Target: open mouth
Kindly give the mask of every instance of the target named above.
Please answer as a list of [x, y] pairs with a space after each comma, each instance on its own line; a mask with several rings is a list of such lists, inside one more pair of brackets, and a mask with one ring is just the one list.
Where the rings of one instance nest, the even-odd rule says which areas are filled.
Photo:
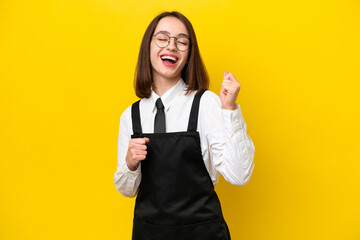
[[167, 55], [162, 55], [161, 58], [164, 63], [171, 64], [171, 65], [175, 64], [178, 60], [178, 58], [173, 56]]

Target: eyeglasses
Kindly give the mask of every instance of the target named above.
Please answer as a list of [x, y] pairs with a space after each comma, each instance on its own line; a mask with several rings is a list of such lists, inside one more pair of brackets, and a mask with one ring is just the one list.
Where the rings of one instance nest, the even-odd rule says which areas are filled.
[[159, 48], [163, 48], [167, 47], [170, 43], [170, 39], [173, 38], [175, 39], [175, 45], [179, 51], [187, 51], [189, 48], [191, 44], [189, 38], [185, 37], [171, 37], [166, 34], [162, 33], [158, 33], [155, 35], [152, 36], [155, 38], [155, 43]]

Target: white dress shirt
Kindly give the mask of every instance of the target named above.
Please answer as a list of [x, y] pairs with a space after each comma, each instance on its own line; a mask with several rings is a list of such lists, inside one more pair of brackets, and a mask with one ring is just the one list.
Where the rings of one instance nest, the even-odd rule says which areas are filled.
[[[227, 110], [222, 108], [219, 96], [208, 90], [202, 96], [200, 101], [197, 130], [199, 132], [202, 154], [204, 162], [214, 185], [218, 184], [218, 179], [220, 174], [230, 183], [238, 186], [246, 184], [249, 180], [254, 167], [254, 160], [253, 162], [255, 148], [251, 139], [247, 134], [247, 126], [244, 120], [239, 103], [236, 110]], [[133, 133], [132, 126], [131, 105], [121, 114], [118, 141], [118, 149], [117, 170], [114, 175], [115, 186], [122, 195], [126, 197], [135, 197], [141, 180], [141, 161], [138, 168], [134, 171], [129, 170], [125, 160], [127, 153], [129, 142]], [[174, 132], [187, 131], [190, 112], [194, 97], [196, 92], [192, 91], [187, 96], [185, 93], [187, 87], [181, 78], [177, 84], [165, 92], [161, 98], [165, 108], [166, 132]], [[141, 99], [140, 104], [140, 116], [143, 133], [154, 133], [154, 120], [156, 112], [155, 102], [159, 97], [153, 90], [150, 97]]]

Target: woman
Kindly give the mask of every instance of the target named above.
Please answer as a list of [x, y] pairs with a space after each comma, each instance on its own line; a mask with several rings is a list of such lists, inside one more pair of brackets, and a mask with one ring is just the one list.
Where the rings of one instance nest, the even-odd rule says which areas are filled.
[[254, 167], [254, 145], [246, 131], [246, 126], [239, 106], [235, 102], [241, 86], [232, 74], [225, 71], [220, 97], [208, 90], [209, 79], [201, 59], [193, 27], [187, 18], [178, 12], [164, 12], [156, 17], [149, 25], [143, 37], [139, 55], [135, 80], [136, 95], [141, 99], [125, 110], [120, 120], [118, 151], [118, 165], [114, 181], [119, 192], [126, 197], [133, 197], [137, 194], [134, 214], [133, 239], [207, 239], [230, 239], [230, 235], [222, 213], [220, 203], [214, 189], [220, 174], [233, 185], [243, 185], [248, 182]]

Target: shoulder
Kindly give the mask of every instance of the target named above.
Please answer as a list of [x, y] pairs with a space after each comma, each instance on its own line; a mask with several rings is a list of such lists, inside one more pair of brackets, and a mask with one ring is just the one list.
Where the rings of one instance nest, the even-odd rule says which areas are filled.
[[120, 125], [126, 126], [128, 128], [132, 128], [132, 107], [135, 102], [134, 103], [127, 107], [122, 113], [120, 119]]
[[[135, 102], [126, 108], [121, 115], [122, 120], [123, 119], [131, 117], [132, 110], [132, 106], [138, 101], [135, 101]], [[140, 102], [139, 106], [141, 106], [149, 99], [143, 98], [139, 100], [141, 101]]]
[[126, 120], [129, 116], [130, 118], [131, 112], [132, 105], [129, 106], [122, 112], [121, 117], [121, 121]]
[[[216, 106], [220, 106], [221, 108], [221, 103], [220, 98], [218, 95], [213, 92], [209, 90], [206, 90], [202, 95], [200, 101], [200, 111], [204, 111], [205, 110], [210, 108], [208, 107]], [[184, 92], [181, 96], [182, 97], [187, 101], [192, 103], [197, 92], [198, 91], [191, 91], [188, 93], [187, 94], [185, 89]]]
[[221, 103], [220, 98], [217, 94], [209, 90], [208, 90], [206, 91], [205, 91], [201, 98], [200, 103], [201, 106], [217, 106], [221, 107]]
[[220, 97], [216, 94], [210, 90], [206, 90], [203, 94], [200, 101], [199, 111], [199, 115], [198, 116], [199, 122], [198, 126], [200, 134], [205, 134], [206, 136], [209, 132], [213, 131], [217, 131], [216, 130], [220, 126], [218, 126], [222, 119], [221, 110], [221, 104]]
[[220, 97], [216, 94], [213, 92], [209, 90], [208, 90], [203, 93], [203, 94], [200, 101], [199, 112], [199, 118], [203, 121], [208, 122], [215, 116], [220, 116], [221, 114], [221, 104]]
[[[133, 128], [132, 123], [132, 106], [133, 106], [135, 102], [134, 103], [127, 107], [122, 113], [120, 119], [120, 129], [126, 130], [127, 132], [133, 134], [132, 131]], [[141, 104], [143, 99], [141, 99], [140, 104]]]
[[122, 133], [128, 135], [128, 132], [132, 129], [131, 114], [131, 105], [125, 109], [122, 113], [120, 117], [120, 128], [119, 126], [120, 133]]

